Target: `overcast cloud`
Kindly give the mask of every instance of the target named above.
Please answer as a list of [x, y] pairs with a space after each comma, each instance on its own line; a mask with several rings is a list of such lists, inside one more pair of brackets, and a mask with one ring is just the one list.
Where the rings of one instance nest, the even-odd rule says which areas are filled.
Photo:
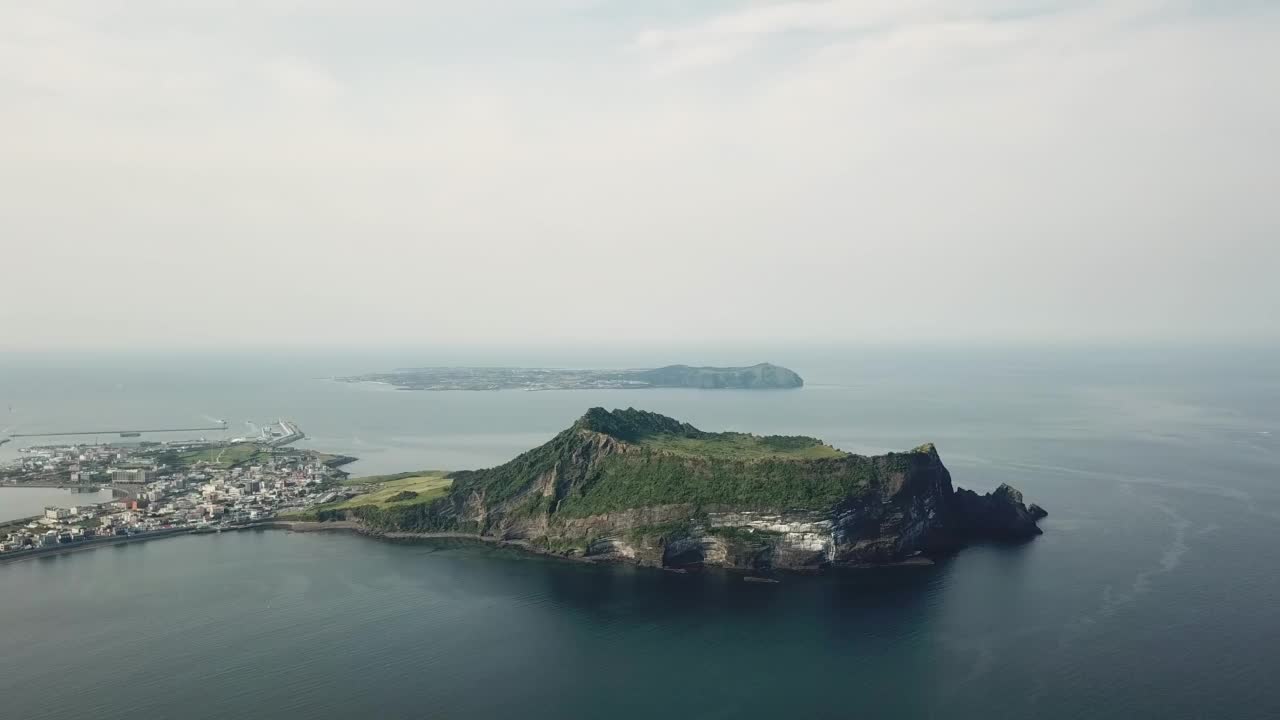
[[1280, 254], [1280, 9], [1266, 2], [891, 0], [763, 3], [516, 0], [42, 0], [0, 3], [0, 348], [203, 346], [232, 343], [658, 341], [1207, 338], [1278, 336]]

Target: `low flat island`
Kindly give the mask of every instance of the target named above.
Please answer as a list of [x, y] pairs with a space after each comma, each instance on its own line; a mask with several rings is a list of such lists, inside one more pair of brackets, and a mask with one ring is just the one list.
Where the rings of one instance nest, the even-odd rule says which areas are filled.
[[706, 389], [789, 389], [803, 387], [803, 379], [792, 370], [767, 363], [745, 367], [696, 367], [685, 365], [672, 365], [654, 369], [608, 370], [498, 367], [436, 367], [410, 368], [338, 378], [342, 382], [369, 382], [390, 385], [403, 390], [435, 391], [456, 390], [547, 390], [679, 388]]

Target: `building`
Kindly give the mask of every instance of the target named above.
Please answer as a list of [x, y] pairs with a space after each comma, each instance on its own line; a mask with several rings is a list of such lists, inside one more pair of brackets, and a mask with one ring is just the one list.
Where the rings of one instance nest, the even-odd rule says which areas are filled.
[[147, 474], [145, 469], [139, 468], [119, 468], [112, 471], [112, 482], [117, 485], [122, 484], [135, 484], [139, 485], [147, 483]]
[[49, 506], [44, 508], [44, 517], [53, 520], [61, 520], [71, 516], [71, 510], [66, 508], [53, 507]]

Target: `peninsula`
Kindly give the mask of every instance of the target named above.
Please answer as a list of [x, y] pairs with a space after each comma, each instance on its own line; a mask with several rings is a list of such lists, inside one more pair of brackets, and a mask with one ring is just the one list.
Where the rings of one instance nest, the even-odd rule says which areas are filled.
[[495, 367], [441, 367], [407, 368], [384, 372], [337, 378], [341, 382], [371, 382], [385, 384], [406, 390], [548, 390], [678, 388], [713, 389], [784, 389], [801, 387], [804, 381], [798, 374], [786, 368], [766, 363], [745, 367], [697, 367], [685, 365], [672, 365], [654, 369], [609, 370]]
[[291, 446], [305, 436], [297, 424], [284, 420], [263, 427], [256, 437], [214, 442], [204, 440], [140, 441], [99, 444], [77, 443], [23, 447], [17, 460], [0, 464], [0, 494], [8, 488], [64, 487], [80, 494], [111, 490], [111, 501], [92, 499], [65, 507], [48, 506], [40, 516], [0, 519], [0, 562], [188, 533], [215, 532], [254, 526], [285, 513], [333, 502], [355, 494], [341, 485], [348, 475], [339, 468], [356, 459]]
[[592, 409], [547, 443], [494, 468], [448, 473], [410, 473], [385, 479], [393, 485], [337, 503], [316, 505], [297, 518], [394, 537], [448, 534], [519, 543], [544, 552], [585, 559], [620, 560], [667, 568], [710, 565], [747, 570], [800, 570], [924, 561], [928, 554], [954, 549], [974, 539], [1026, 539], [1041, 533], [1036, 522], [1047, 513], [1035, 505], [1025, 506], [1020, 492], [1004, 484], [986, 496], [955, 488], [933, 444], [871, 458], [847, 453], [811, 437], [706, 432], [674, 419], [646, 411]]

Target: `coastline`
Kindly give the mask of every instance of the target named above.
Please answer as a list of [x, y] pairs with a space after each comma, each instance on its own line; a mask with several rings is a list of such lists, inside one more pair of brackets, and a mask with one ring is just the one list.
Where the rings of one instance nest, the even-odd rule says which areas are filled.
[[211, 531], [188, 528], [179, 528], [129, 536], [115, 536], [70, 544], [65, 544], [22, 551], [17, 551], [0, 554], [0, 565], [44, 557], [49, 557], [106, 547], [122, 545], [189, 534], [205, 534]]
[[[662, 567], [629, 562], [627, 558], [612, 556], [585, 557], [559, 554], [524, 540], [512, 540], [496, 537], [457, 532], [390, 532], [371, 529], [359, 523], [347, 520], [322, 522], [272, 519], [253, 523], [222, 528], [179, 528], [129, 536], [118, 536], [68, 545], [60, 545], [0, 555], [0, 565], [44, 557], [49, 557], [106, 547], [186, 535], [202, 535], [251, 530], [282, 530], [301, 533], [350, 533], [378, 540], [405, 542], [429, 540], [463, 540], [519, 550], [534, 555], [587, 564], [631, 564], [661, 571], [682, 574], [689, 573], [686, 568]], [[927, 556], [916, 556], [892, 563], [831, 566], [830, 570], [869, 570], [904, 567], [931, 567], [937, 563]], [[744, 580], [752, 582], [777, 582], [772, 576], [789, 574], [802, 575], [819, 574], [825, 570], [771, 570], [764, 577], [749, 569], [713, 566], [719, 570], [742, 575]]]
[[[0, 484], [0, 493], [13, 489], [29, 490], [48, 489], [96, 492], [93, 498], [78, 497], [76, 507], [92, 509], [92, 513], [77, 512], [61, 514], [51, 522], [44, 520], [51, 504], [45, 497], [45, 514], [36, 514], [0, 520], [0, 536], [16, 535], [0, 554], [0, 565], [32, 558], [59, 555], [109, 545], [118, 545], [176, 535], [212, 533], [243, 528], [238, 525], [215, 527], [204, 525], [202, 517], [192, 519], [189, 512], [183, 517], [138, 522], [139, 516], [132, 516], [123, 524], [130, 534], [117, 535], [110, 531], [86, 538], [83, 534], [71, 535], [77, 528], [98, 527], [101, 523], [89, 526], [81, 515], [95, 518], [102, 514], [114, 514], [113, 503], [133, 498], [135, 493], [152, 485], [118, 485], [113, 482], [83, 482], [55, 479], [47, 472], [39, 479], [22, 482], [6, 477]], [[331, 483], [335, 477], [340, 481], [350, 475], [342, 468], [359, 460], [356, 456], [290, 448], [282, 452], [286, 460], [313, 461], [324, 467], [317, 474]], [[290, 435], [267, 442], [257, 442], [246, 444], [254, 458], [264, 450], [274, 456], [285, 445], [305, 437], [296, 425], [289, 424]], [[201, 441], [199, 453], [214, 448], [222, 448], [218, 454], [186, 463], [175, 461], [174, 473], [198, 465], [220, 467], [217, 461], [235, 442], [212, 444]], [[49, 542], [47, 537], [36, 538], [36, 534], [46, 535], [56, 529], [64, 542]], [[159, 486], [162, 498], [176, 495], [176, 489], [168, 484]], [[225, 468], [244, 463], [245, 458], [237, 458]], [[51, 501], [60, 507], [66, 502], [64, 497]], [[65, 461], [67, 448], [63, 447], [59, 459]], [[244, 522], [245, 517], [237, 517], [235, 521]], [[273, 505], [269, 510], [273, 513], [277, 508]]]
[[302, 533], [317, 532], [350, 533], [383, 540], [402, 541], [441, 539], [468, 540], [518, 548], [532, 553], [573, 560], [599, 561], [580, 558], [571, 558], [544, 551], [524, 541], [510, 540], [464, 533], [416, 533], [375, 531], [350, 521], [313, 522], [309, 521], [266, 520], [258, 522], [220, 528], [178, 528], [128, 536], [116, 536], [69, 544], [63, 544], [22, 551], [0, 554], [0, 565], [42, 557], [46, 557], [183, 535], [203, 535], [250, 530], [283, 530]]
[[[456, 532], [428, 532], [424, 533], [385, 531], [371, 529], [357, 522], [345, 520], [320, 522], [312, 521], [270, 520], [231, 529], [237, 530], [252, 529], [276, 529], [303, 533], [316, 532], [352, 533], [376, 539], [395, 541], [433, 540], [438, 539], [464, 540], [517, 549], [536, 555], [589, 564], [630, 564], [668, 572], [687, 573], [686, 568], [664, 567], [631, 562], [628, 558], [617, 556], [581, 556], [565, 555], [545, 549], [526, 540], [513, 540], [490, 536]], [[907, 567], [930, 567], [938, 564], [931, 558], [923, 554], [888, 563], [844, 564], [830, 566], [827, 570], [868, 570]], [[746, 568], [711, 566], [728, 572], [744, 575], [745, 579], [759, 581], [759, 577], [751, 574], [752, 570]], [[770, 574], [795, 574], [800, 575], [820, 573], [826, 570], [779, 569], [766, 571]]]

